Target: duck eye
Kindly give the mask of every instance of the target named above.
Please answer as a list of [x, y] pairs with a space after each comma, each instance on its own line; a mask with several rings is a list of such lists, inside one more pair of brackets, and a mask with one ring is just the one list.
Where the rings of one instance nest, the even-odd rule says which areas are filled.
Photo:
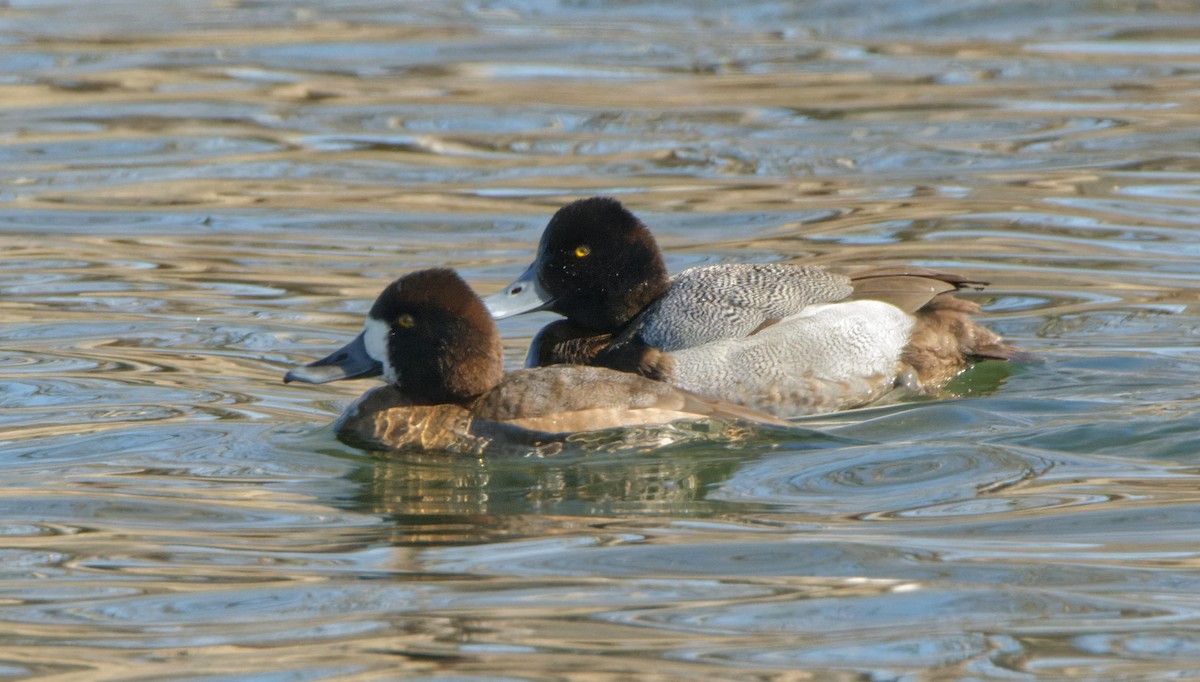
[[590, 254], [591, 250], [589, 246], [585, 245], [580, 245], [574, 250], [574, 254], [577, 258], [581, 258], [585, 257]]
[[409, 328], [415, 325], [414, 317], [410, 314], [405, 313], [398, 316], [395, 321], [396, 325], [403, 328]]

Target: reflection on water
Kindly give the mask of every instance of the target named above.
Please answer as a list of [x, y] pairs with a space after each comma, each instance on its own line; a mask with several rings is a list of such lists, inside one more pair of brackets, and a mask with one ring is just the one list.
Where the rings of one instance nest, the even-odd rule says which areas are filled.
[[[800, 671], [822, 677], [1195, 677], [1200, 498], [1197, 341], [1200, 262], [1196, 81], [1200, 14], [1185, 3], [828, 2], [644, 3], [508, 0], [488, 3], [50, 2], [0, 6], [0, 578], [0, 677], [15, 679], [524, 679], [775, 678]], [[377, 458], [338, 444], [327, 424], [367, 383], [285, 387], [282, 371], [350, 339], [380, 285], [416, 268], [449, 264], [488, 294], [525, 266], [550, 212], [575, 197], [616, 194], [651, 224], [673, 271], [708, 262], [797, 261], [856, 267], [909, 262], [992, 281], [978, 296], [991, 326], [1038, 357], [1030, 364], [977, 366], [935, 400], [884, 405], [735, 437], [687, 439], [659, 448], [653, 434], [605, 434], [548, 455], [471, 460], [411, 455]], [[518, 366], [542, 315], [503, 322], [508, 365]]]

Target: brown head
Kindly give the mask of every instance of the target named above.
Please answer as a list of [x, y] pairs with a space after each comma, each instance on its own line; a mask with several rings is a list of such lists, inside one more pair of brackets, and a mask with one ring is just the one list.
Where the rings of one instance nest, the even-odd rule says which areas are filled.
[[[447, 269], [431, 269], [412, 273], [393, 282], [382, 291], [369, 312], [362, 334], [353, 342], [327, 358], [290, 372], [285, 379], [320, 383], [337, 379], [380, 374], [414, 404], [464, 403], [493, 388], [504, 377], [500, 339], [494, 322], [480, 299], [454, 271]], [[338, 373], [348, 366], [355, 370]], [[373, 371], [364, 368], [373, 364]]]

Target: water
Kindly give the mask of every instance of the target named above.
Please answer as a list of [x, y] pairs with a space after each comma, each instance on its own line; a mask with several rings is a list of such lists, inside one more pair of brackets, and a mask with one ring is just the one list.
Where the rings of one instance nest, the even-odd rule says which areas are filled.
[[[0, 679], [104, 680], [669, 679], [1178, 678], [1200, 676], [1200, 466], [1200, 333], [1200, 7], [1191, 2], [699, 2], [283, 3], [33, 0], [0, 9]], [[526, 265], [549, 213], [573, 198], [600, 193], [619, 196], [653, 227], [673, 271], [707, 262], [798, 261], [840, 265], [915, 263], [987, 279], [987, 323], [1040, 360], [976, 368], [939, 398], [808, 419], [797, 429], [628, 451], [477, 461], [431, 456], [374, 457], [338, 444], [327, 425], [368, 384], [282, 385], [282, 372], [351, 339], [376, 292], [396, 275], [435, 264], [455, 267], [484, 294], [496, 290]], [[517, 366], [542, 315], [503, 322], [508, 363]]]

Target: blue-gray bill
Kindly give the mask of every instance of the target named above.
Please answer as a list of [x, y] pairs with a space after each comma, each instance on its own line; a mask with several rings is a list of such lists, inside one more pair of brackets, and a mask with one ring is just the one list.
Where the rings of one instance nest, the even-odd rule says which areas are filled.
[[383, 371], [382, 365], [367, 353], [363, 335], [359, 334], [353, 341], [322, 359], [291, 370], [284, 377], [284, 383], [298, 381], [317, 384], [331, 382], [337, 380], [379, 376]]
[[554, 303], [550, 294], [543, 289], [538, 280], [537, 271], [537, 261], [519, 277], [499, 292], [483, 299], [485, 305], [494, 319], [503, 319], [520, 314], [545, 309]]

